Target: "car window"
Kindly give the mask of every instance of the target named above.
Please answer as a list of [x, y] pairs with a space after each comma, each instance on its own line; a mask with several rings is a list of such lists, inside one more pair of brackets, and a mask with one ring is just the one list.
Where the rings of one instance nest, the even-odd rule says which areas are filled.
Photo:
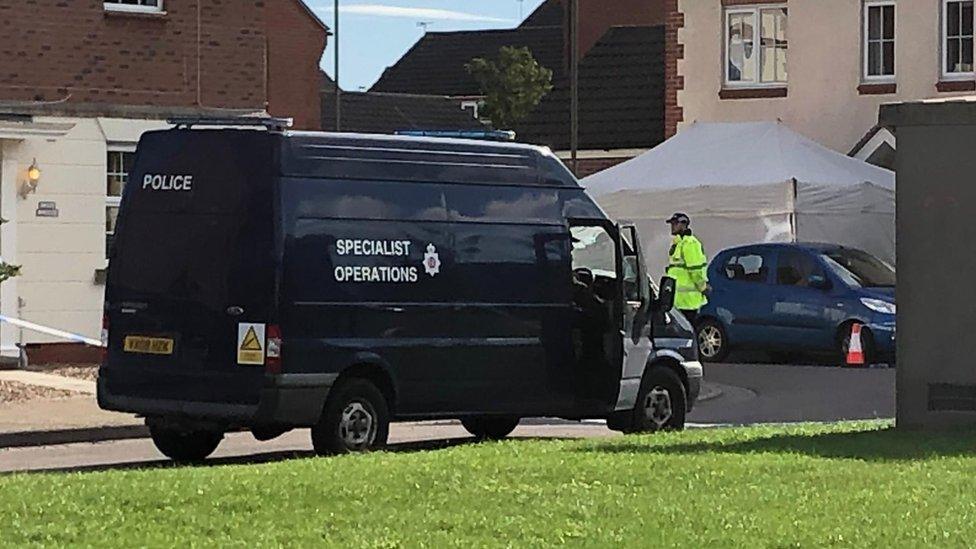
[[724, 267], [724, 271], [727, 278], [736, 281], [758, 283], [766, 283], [768, 276], [768, 262], [764, 254], [756, 253], [745, 253], [732, 256], [726, 263]]
[[784, 250], [779, 255], [779, 262], [777, 268], [777, 285], [809, 287], [811, 278], [816, 276], [824, 279], [824, 273], [822, 268], [812, 255], [801, 251], [791, 250]]
[[848, 249], [839, 249], [826, 252], [822, 256], [831, 269], [835, 273], [851, 287], [894, 287], [896, 282], [895, 268], [890, 265], [864, 252]]

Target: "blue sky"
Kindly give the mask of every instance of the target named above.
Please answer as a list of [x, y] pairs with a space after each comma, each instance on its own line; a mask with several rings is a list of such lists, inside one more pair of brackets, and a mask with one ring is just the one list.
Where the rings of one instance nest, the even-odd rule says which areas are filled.
[[[341, 87], [346, 90], [355, 91], [361, 88], [369, 88], [379, 77], [386, 67], [393, 64], [422, 36], [424, 31], [418, 24], [425, 23], [430, 32], [500, 28], [512, 28], [519, 23], [520, 8], [524, 18], [542, 4], [542, 0], [430, 0], [340, 0], [340, 71]], [[332, 28], [333, 22], [333, 0], [306, 0], [307, 4]], [[334, 55], [331, 39], [322, 66], [329, 74], [333, 74]]]

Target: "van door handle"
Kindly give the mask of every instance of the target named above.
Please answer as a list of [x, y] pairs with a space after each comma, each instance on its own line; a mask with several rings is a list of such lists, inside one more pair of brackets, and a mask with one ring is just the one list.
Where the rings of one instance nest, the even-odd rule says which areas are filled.
[[383, 310], [387, 312], [400, 313], [404, 312], [406, 310], [402, 307], [392, 306], [387, 306], [389, 307], [384, 307], [384, 309]]
[[231, 306], [226, 309], [226, 313], [231, 316], [237, 317], [243, 315], [245, 311], [242, 307], [238, 306]]

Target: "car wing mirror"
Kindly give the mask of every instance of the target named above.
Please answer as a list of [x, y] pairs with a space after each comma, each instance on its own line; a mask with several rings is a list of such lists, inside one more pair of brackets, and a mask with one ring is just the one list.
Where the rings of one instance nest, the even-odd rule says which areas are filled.
[[674, 306], [676, 294], [676, 279], [669, 277], [663, 277], [659, 285], [658, 296], [655, 302], [654, 307], [655, 311], [660, 312], [666, 312], [671, 310]]

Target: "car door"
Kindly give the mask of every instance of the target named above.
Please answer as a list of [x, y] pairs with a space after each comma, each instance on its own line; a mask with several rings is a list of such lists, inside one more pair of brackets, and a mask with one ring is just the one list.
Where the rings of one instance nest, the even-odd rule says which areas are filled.
[[833, 338], [830, 309], [835, 300], [831, 294], [831, 286], [825, 270], [816, 256], [807, 249], [781, 249], [776, 260], [775, 301], [773, 305], [774, 337], [771, 341], [771, 347], [786, 349], [829, 349]]
[[719, 259], [722, 263], [719, 268], [719, 275], [722, 279], [713, 284], [713, 294], [708, 298], [715, 303], [716, 313], [726, 326], [730, 342], [737, 346], [749, 346], [762, 342], [766, 336], [765, 332], [772, 321], [772, 304], [770, 268], [774, 259], [768, 248], [756, 248], [739, 249]]

